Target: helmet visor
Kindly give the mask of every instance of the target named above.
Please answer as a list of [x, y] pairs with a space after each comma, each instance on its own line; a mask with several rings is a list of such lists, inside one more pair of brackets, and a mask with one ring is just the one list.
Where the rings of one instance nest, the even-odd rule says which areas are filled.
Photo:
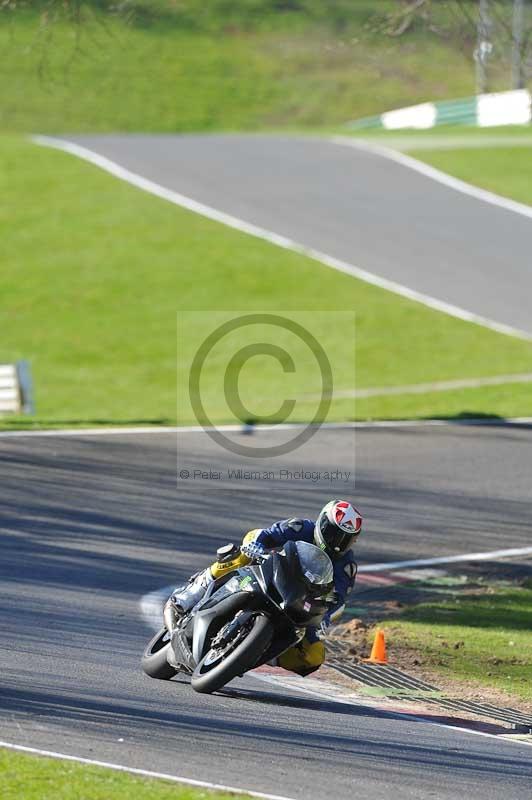
[[340, 555], [346, 552], [351, 546], [357, 537], [357, 533], [344, 531], [335, 524], [329, 521], [324, 514], [320, 522], [320, 531], [326, 546], [327, 550], [335, 555]]

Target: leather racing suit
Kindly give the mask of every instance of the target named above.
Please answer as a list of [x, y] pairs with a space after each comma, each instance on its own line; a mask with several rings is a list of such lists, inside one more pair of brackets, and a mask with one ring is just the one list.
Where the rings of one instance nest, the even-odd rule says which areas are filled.
[[[187, 585], [176, 589], [172, 596], [173, 602], [186, 613], [201, 600], [211, 582], [238, 568], [249, 564], [251, 560], [244, 552], [237, 551], [236, 557], [229, 560], [218, 560], [205, 570], [193, 576]], [[314, 522], [309, 519], [293, 518], [276, 522], [267, 528], [250, 530], [244, 537], [243, 544], [258, 543], [268, 549], [280, 548], [289, 540], [314, 543]], [[282, 654], [277, 661], [278, 666], [302, 675], [307, 675], [319, 668], [325, 660], [325, 647], [315, 628], [307, 628], [305, 636], [302, 641]], [[353, 588], [356, 577], [357, 567], [352, 550], [350, 549], [333, 562], [334, 580], [334, 590], [327, 614], [324, 619], [325, 626], [338, 619], [343, 611], [347, 597]]]

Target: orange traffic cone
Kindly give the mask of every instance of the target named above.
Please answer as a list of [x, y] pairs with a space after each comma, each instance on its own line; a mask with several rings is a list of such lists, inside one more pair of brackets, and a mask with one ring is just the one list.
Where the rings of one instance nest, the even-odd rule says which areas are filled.
[[370, 657], [368, 659], [364, 659], [365, 662], [379, 664], [388, 664], [386, 653], [385, 637], [383, 629], [377, 629], [375, 635]]

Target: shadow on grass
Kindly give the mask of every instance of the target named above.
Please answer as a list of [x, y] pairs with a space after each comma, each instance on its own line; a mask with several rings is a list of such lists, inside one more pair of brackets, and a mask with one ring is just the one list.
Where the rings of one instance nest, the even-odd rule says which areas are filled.
[[520, 630], [527, 631], [532, 630], [532, 589], [523, 587], [517, 587], [509, 589], [498, 589], [495, 594], [483, 594], [476, 597], [471, 597], [457, 605], [453, 603], [430, 603], [422, 604], [404, 612], [397, 620], [430, 625], [439, 624], [450, 626], [505, 630]]
[[[197, 421], [179, 421], [174, 418], [164, 417], [112, 419], [100, 417], [77, 419], [50, 419], [38, 417], [32, 418], [25, 416], [14, 416], [9, 418], [0, 418], [0, 431], [30, 430], [101, 427], [124, 427], [143, 426], [155, 428], [165, 426], [187, 426], [194, 427], [201, 424]], [[511, 423], [512, 427], [528, 429], [532, 429], [532, 421], [514, 422], [510, 419], [497, 414], [475, 411], [466, 409], [454, 415], [415, 416], [402, 418], [390, 417], [371, 418], [365, 417], [357, 417], [343, 420], [347, 424], [358, 422], [374, 422], [421, 421], [426, 422], [432, 420], [465, 426], [483, 426], [504, 427]], [[214, 424], [225, 424], [242, 425], [244, 433], [250, 433], [254, 427], [258, 429], [263, 425], [290, 423], [303, 425], [309, 423], [308, 419], [298, 417], [290, 420], [255, 417], [244, 420], [232, 420], [214, 421]], [[342, 420], [324, 420], [312, 424], [317, 426], [331, 422], [341, 424]]]
[[465, 410], [454, 415], [434, 415], [430, 417], [424, 417], [423, 419], [431, 419], [443, 421], [460, 425], [482, 425], [505, 426], [511, 423], [513, 427], [532, 428], [532, 422], [523, 421], [521, 422], [513, 422], [511, 417], [510, 419], [494, 413], [485, 413], [477, 411], [471, 411]]

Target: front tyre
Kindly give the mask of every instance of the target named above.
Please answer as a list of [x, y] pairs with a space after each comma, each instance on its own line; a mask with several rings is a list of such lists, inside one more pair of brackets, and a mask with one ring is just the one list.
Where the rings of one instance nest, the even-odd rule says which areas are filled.
[[274, 630], [273, 625], [265, 615], [257, 615], [252, 619], [250, 631], [242, 638], [237, 637], [235, 644], [230, 650], [225, 650], [218, 658], [216, 649], [210, 649], [197, 666], [191, 678], [191, 686], [198, 693], [211, 693], [221, 688], [235, 677], [242, 674], [255, 666], [272, 641]]
[[143, 671], [148, 675], [153, 678], [161, 680], [169, 680], [177, 674], [177, 670], [168, 663], [167, 656], [170, 650], [170, 637], [166, 628], [162, 628], [150, 641], [147, 646], [142, 657], [141, 664]]

